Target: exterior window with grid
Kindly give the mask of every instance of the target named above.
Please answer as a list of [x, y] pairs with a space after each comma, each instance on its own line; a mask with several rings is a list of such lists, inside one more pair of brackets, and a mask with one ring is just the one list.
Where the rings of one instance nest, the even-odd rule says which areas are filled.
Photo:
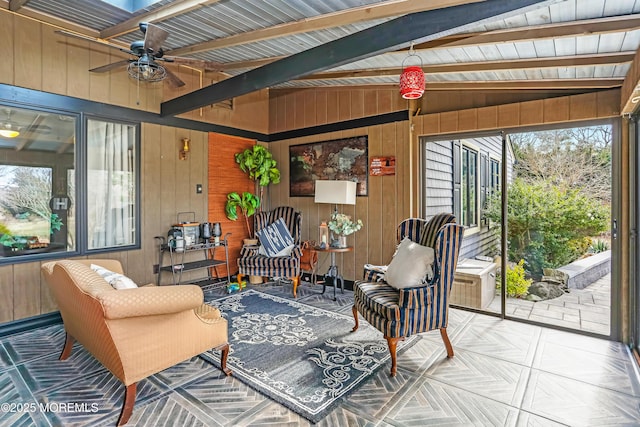
[[478, 183], [479, 177], [478, 169], [479, 158], [478, 151], [461, 144], [460, 141], [453, 141], [454, 176], [454, 212], [457, 218], [460, 218], [460, 222], [467, 227], [478, 227], [479, 205]]

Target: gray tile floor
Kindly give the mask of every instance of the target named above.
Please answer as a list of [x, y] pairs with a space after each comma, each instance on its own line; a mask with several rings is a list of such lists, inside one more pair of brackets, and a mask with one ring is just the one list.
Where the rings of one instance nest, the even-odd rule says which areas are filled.
[[[469, 426], [640, 425], [640, 380], [637, 367], [627, 348], [623, 344], [452, 309], [448, 330], [456, 355], [448, 360], [438, 332], [424, 333], [418, 343], [398, 356], [398, 376], [390, 379], [387, 368], [375, 375], [321, 422], [319, 426], [401, 426], [454, 425]], [[114, 425], [120, 409], [123, 387], [77, 344], [71, 359], [61, 362], [56, 360], [65, 338], [61, 326], [52, 326], [5, 338], [0, 341], [0, 403], [48, 403], [55, 411], [14, 412], [0, 411], [0, 426]], [[232, 377], [226, 377], [217, 369], [196, 357], [140, 382], [134, 411], [129, 426], [307, 426], [308, 422], [289, 410], [257, 393]], [[330, 291], [320, 296], [318, 286], [303, 285], [298, 291], [301, 302], [346, 313], [351, 311], [352, 294], [346, 291], [334, 302]], [[259, 289], [282, 296], [291, 296], [291, 286], [262, 285]], [[85, 403], [85, 411], [62, 411], [60, 403]], [[221, 291], [206, 292], [209, 299], [219, 295]]]

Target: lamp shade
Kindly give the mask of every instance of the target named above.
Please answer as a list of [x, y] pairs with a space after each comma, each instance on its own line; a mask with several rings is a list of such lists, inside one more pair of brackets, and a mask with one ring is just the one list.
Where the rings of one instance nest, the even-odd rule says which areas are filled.
[[425, 90], [425, 76], [421, 67], [417, 66], [411, 66], [404, 68], [400, 77], [400, 90], [401, 96], [405, 99], [416, 99], [421, 97]]
[[351, 205], [355, 205], [356, 201], [356, 193], [357, 183], [353, 181], [339, 180], [315, 180], [315, 203], [347, 204]]

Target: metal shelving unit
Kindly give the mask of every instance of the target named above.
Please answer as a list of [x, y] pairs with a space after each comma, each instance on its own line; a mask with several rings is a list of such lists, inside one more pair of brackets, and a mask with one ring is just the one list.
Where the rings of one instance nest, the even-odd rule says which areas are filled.
[[[159, 255], [156, 285], [161, 285], [162, 274], [167, 272], [171, 273], [172, 281], [173, 285], [186, 284], [194, 284], [205, 287], [230, 284], [229, 266], [228, 263], [228, 238], [232, 233], [228, 233], [216, 244], [212, 239], [207, 242], [186, 246], [184, 250], [178, 251], [173, 247], [166, 243], [164, 236], [156, 236], [155, 238], [159, 243]], [[207, 273], [203, 278], [191, 279], [183, 281], [182, 277], [183, 272], [206, 269]], [[201, 251], [205, 258], [199, 260], [191, 261], [185, 261], [185, 257], [187, 253], [196, 253]], [[215, 255], [218, 248], [224, 248], [224, 260], [215, 259]], [[217, 268], [223, 265], [226, 267], [226, 279], [218, 274]], [[165, 264], [167, 253], [169, 263]]]

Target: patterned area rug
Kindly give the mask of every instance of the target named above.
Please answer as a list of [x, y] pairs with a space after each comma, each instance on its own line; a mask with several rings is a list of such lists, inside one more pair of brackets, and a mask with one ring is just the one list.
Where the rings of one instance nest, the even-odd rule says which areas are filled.
[[[333, 312], [253, 290], [247, 290], [240, 293], [209, 302], [221, 310], [229, 322], [229, 339], [231, 348], [228, 363], [233, 372], [233, 376], [263, 394], [296, 412], [314, 423], [322, 419], [347, 395], [361, 385], [380, 368], [390, 369], [390, 357], [386, 343], [381, 334], [361, 318], [358, 331], [352, 333], [353, 317]], [[200, 356], [220, 366], [220, 352], [208, 352]], [[398, 344], [399, 352], [415, 343], [418, 337], [414, 336]]]

